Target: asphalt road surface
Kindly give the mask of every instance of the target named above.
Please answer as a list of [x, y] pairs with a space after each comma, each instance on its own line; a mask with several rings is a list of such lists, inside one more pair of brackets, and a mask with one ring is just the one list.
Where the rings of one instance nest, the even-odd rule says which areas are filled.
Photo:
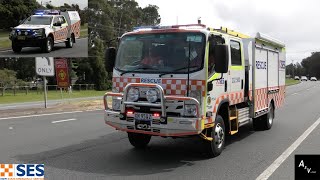
[[41, 52], [41, 49], [37, 47], [26, 47], [22, 49], [21, 53], [14, 53], [11, 49], [9, 50], [0, 51], [0, 57], [88, 57], [88, 38], [83, 38], [79, 39], [76, 39], [76, 43], [74, 44], [73, 48], [66, 48], [65, 43], [59, 43], [54, 45], [55, 49], [51, 52], [49, 53], [45, 53]]
[[[304, 82], [287, 88], [285, 106], [276, 111], [276, 117], [272, 129], [268, 131], [253, 131], [249, 125], [241, 128], [238, 134], [227, 139], [226, 146], [221, 155], [215, 158], [207, 159], [203, 156], [202, 144], [196, 139], [177, 139], [154, 137], [146, 150], [135, 150], [129, 143], [125, 133], [116, 131], [112, 128], [104, 125], [102, 111], [81, 112], [9, 119], [0, 119], [0, 159], [1, 163], [45, 163], [45, 176], [49, 179], [172, 179], [230, 179], [245, 180], [256, 179], [268, 169], [273, 168], [268, 174], [269, 179], [294, 179], [294, 154], [320, 154], [320, 126], [312, 126], [320, 118], [320, 82]], [[315, 127], [299, 144], [295, 142], [311, 127]], [[280, 158], [279, 168], [274, 162]], [[290, 149], [293, 153], [283, 153]], [[297, 148], [292, 148], [293, 143]]]

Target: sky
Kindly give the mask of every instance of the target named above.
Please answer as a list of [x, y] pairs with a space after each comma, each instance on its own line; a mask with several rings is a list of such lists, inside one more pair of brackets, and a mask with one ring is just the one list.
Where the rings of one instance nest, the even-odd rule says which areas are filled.
[[54, 6], [60, 6], [64, 4], [65, 3], [70, 4], [68, 5], [74, 4], [78, 4], [81, 10], [82, 9], [83, 9], [88, 6], [88, 0], [38, 0], [36, 1], [39, 2], [41, 5], [41, 1], [44, 6], [45, 4], [50, 2], [51, 1], [51, 4]]
[[269, 0], [136, 0], [142, 8], [150, 4], [158, 6], [161, 19], [161, 25], [186, 24], [197, 23], [197, 20], [200, 16], [202, 23], [210, 27], [218, 28], [222, 26], [253, 36], [258, 32], [264, 33], [277, 39], [285, 43], [287, 52], [287, 64], [299, 62], [303, 59], [311, 55], [311, 52], [320, 51], [320, 13], [319, 9], [320, 5], [320, 0]]

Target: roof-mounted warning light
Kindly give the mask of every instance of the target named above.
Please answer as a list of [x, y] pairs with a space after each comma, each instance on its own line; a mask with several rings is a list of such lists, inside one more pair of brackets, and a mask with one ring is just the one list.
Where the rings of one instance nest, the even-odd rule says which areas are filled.
[[160, 29], [202, 29], [206, 28], [206, 25], [200, 24], [188, 24], [186, 25], [181, 25], [165, 26], [144, 26], [134, 27], [133, 30], [136, 31], [148, 31]]

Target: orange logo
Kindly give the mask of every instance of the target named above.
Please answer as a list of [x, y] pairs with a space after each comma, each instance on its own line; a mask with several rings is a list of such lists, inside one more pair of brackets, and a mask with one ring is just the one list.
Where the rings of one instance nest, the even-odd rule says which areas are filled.
[[61, 80], [65, 80], [66, 76], [66, 75], [65, 71], [61, 69], [62, 70], [60, 70], [58, 75]]
[[13, 164], [0, 164], [0, 177], [12, 177], [14, 173], [14, 171]]

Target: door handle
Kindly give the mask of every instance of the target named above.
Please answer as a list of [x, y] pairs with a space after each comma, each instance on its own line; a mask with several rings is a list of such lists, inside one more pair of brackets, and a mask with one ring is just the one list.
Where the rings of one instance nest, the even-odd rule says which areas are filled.
[[225, 92], [227, 92], [227, 80], [225, 80]]
[[241, 89], [243, 89], [243, 84], [244, 86], [243, 78], [241, 81]]

